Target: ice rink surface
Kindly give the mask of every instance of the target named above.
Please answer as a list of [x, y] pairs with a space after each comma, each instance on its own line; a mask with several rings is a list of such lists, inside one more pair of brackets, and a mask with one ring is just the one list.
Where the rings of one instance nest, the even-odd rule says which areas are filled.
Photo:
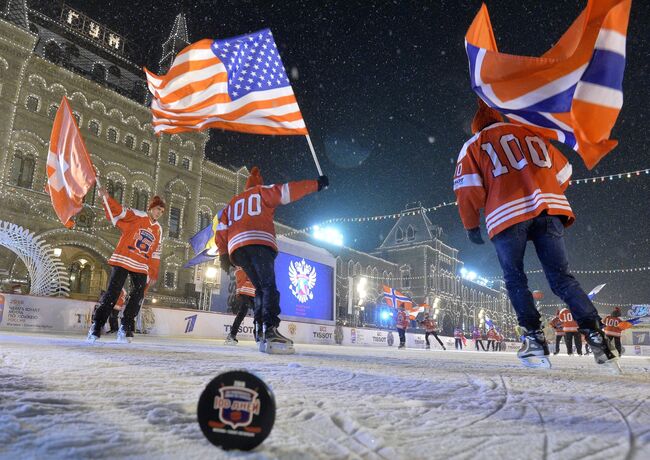
[[[131, 345], [116, 344], [110, 335], [95, 345], [84, 344], [83, 337], [0, 333], [0, 459], [140, 458], [165, 459], [249, 458], [254, 459], [562, 459], [650, 459], [650, 358], [624, 357], [621, 362], [625, 375], [615, 376], [596, 366], [592, 357], [552, 357], [553, 370], [523, 369], [513, 353], [497, 353], [299, 345], [294, 356], [261, 355], [250, 341], [235, 347], [224, 346], [221, 341], [152, 338], [137, 336]], [[204, 387], [217, 373], [242, 368], [256, 373], [274, 389], [278, 410], [275, 426], [268, 439], [253, 452], [224, 452], [211, 445], [203, 436], [196, 421], [196, 403]]]

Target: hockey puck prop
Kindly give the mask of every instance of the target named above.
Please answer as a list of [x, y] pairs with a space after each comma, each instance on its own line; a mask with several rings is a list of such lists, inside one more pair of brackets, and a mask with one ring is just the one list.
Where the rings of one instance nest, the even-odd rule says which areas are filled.
[[204, 435], [213, 444], [225, 450], [237, 449], [242, 450], [252, 450], [264, 441], [270, 433], [275, 421], [276, 409], [274, 396], [270, 389], [260, 378], [246, 371], [240, 370], [223, 373], [214, 378], [206, 387], [199, 399], [197, 410], [198, 422]]

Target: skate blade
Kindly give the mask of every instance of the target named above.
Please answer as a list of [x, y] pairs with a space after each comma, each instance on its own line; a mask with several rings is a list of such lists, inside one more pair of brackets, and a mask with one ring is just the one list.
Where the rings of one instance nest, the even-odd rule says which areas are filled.
[[266, 343], [264, 341], [260, 341], [259, 343], [258, 341], [258, 350], [263, 353], [266, 353]]
[[550, 360], [546, 357], [538, 357], [534, 358], [530, 357], [528, 358], [519, 358], [523, 365], [529, 368], [543, 368], [548, 369], [552, 368]]
[[266, 344], [266, 354], [280, 354], [282, 355], [295, 354], [295, 350], [293, 346], [281, 345], [270, 343], [272, 344]]

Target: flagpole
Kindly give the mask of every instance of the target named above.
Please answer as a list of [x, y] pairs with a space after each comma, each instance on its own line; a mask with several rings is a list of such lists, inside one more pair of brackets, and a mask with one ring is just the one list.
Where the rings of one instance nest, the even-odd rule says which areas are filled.
[[[111, 221], [111, 223], [113, 223], [114, 217], [112, 213], [109, 205], [105, 195], [103, 193], [102, 195], [102, 199], [104, 203], [106, 209]], [[96, 186], [100, 188], [101, 189], [103, 188], [99, 178], [97, 174], [95, 177], [96, 182]]]
[[323, 176], [323, 173], [318, 160], [311, 140], [309, 134], [305, 135], [307, 141], [314, 160], [316, 165], [319, 176]]

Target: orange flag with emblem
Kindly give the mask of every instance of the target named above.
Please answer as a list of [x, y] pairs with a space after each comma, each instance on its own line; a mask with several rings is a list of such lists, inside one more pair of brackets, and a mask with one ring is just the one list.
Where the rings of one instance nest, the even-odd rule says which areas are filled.
[[51, 136], [46, 168], [47, 178], [46, 190], [50, 195], [55, 212], [63, 224], [68, 228], [73, 228], [74, 222], [70, 219], [82, 210], [84, 197], [96, 182], [96, 176], [94, 168], [67, 99], [63, 97], [55, 118]]

